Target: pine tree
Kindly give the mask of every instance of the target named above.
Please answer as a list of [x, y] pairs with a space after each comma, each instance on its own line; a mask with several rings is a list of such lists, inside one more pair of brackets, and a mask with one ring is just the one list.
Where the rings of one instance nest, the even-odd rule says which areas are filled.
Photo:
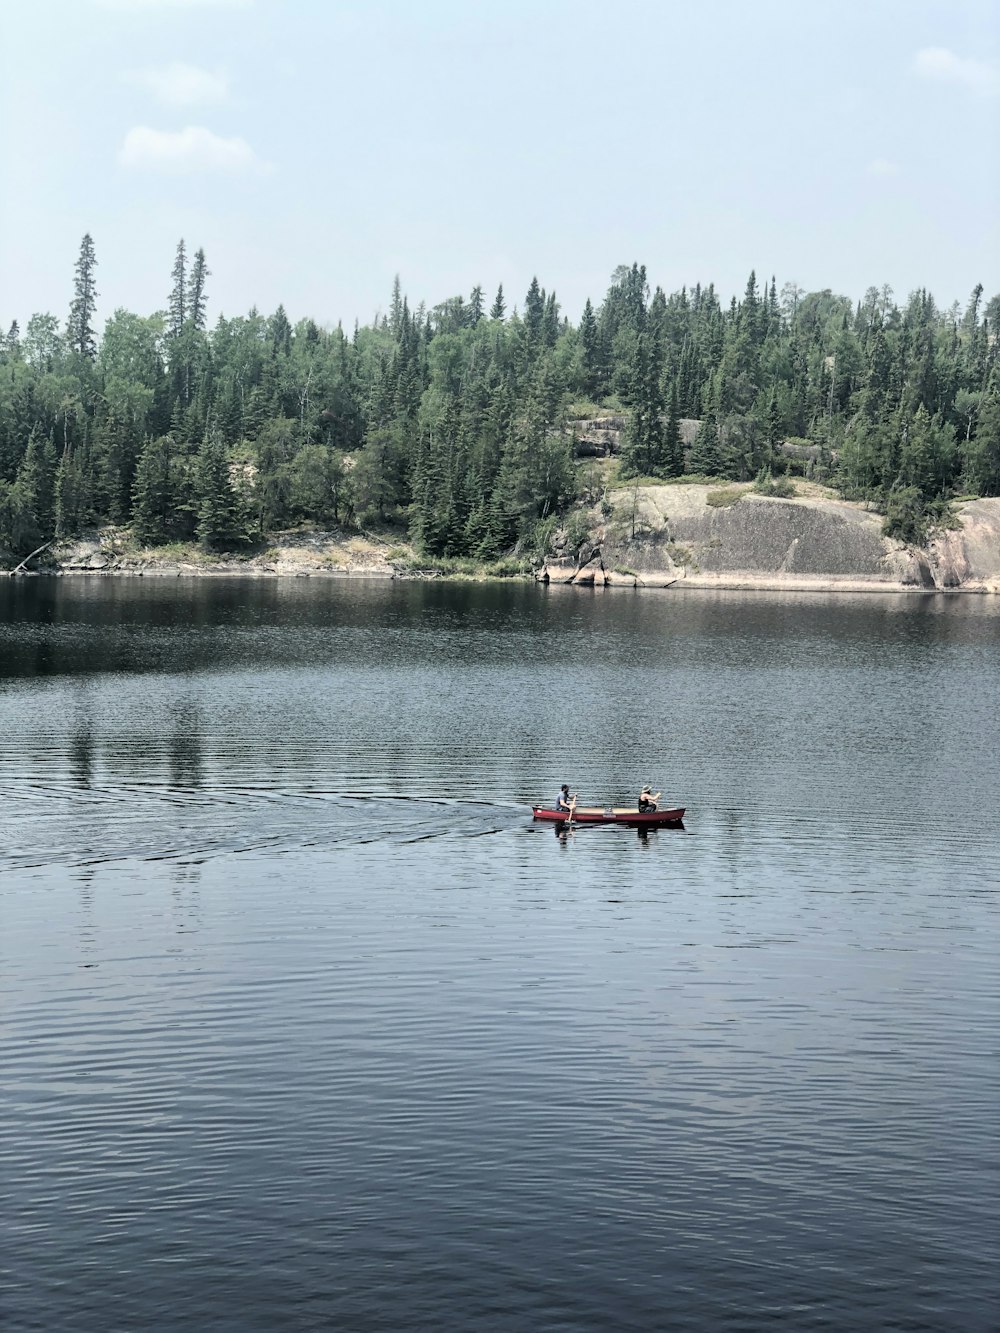
[[196, 497], [198, 505], [197, 537], [207, 549], [228, 550], [247, 544], [251, 526], [243, 497], [234, 486], [224, 445], [217, 435], [210, 433], [205, 439], [199, 452], [196, 469]]
[[490, 318], [494, 320], [504, 320], [506, 307], [503, 292], [503, 285], [501, 282], [498, 286], [497, 293], [490, 311]]
[[29, 498], [19, 480], [9, 486], [0, 479], [0, 547], [5, 548], [16, 554], [28, 554], [38, 543], [41, 536]]
[[677, 381], [673, 380], [670, 388], [668, 412], [663, 441], [664, 470], [667, 476], [678, 477], [684, 474], [684, 448], [680, 430]]
[[469, 303], [468, 316], [469, 323], [472, 328], [476, 327], [483, 318], [484, 312], [483, 290], [481, 285], [477, 284], [472, 290]]
[[975, 494], [987, 496], [1000, 495], [1000, 393], [992, 392], [983, 400], [978, 413], [975, 434], [963, 445], [963, 483]]
[[67, 342], [71, 348], [82, 355], [91, 359], [96, 358], [97, 348], [93, 325], [97, 294], [95, 283], [95, 270], [97, 263], [92, 237], [87, 232], [82, 239], [79, 256], [75, 268], [74, 295], [67, 324]]
[[559, 308], [555, 292], [551, 292], [546, 296], [543, 313], [541, 328], [541, 337], [543, 345], [548, 348], [554, 348], [559, 338]]
[[169, 436], [147, 439], [139, 456], [132, 492], [132, 524], [135, 537], [144, 544], [155, 544], [167, 539], [174, 525], [178, 499], [172, 484], [171, 466], [172, 442]]
[[585, 304], [579, 331], [584, 375], [583, 390], [588, 397], [596, 396], [598, 392], [600, 364], [598, 327], [591, 302], [588, 297]]
[[55, 478], [54, 526], [56, 538], [61, 538], [77, 534], [90, 521], [89, 486], [79, 453], [67, 444], [60, 459]]
[[206, 304], [206, 295], [205, 291], [206, 281], [211, 272], [207, 267], [204, 250], [200, 247], [195, 254], [190, 273], [187, 296], [187, 314], [195, 329], [203, 330], [205, 326]]
[[542, 342], [542, 330], [545, 308], [545, 293], [540, 287], [537, 277], [533, 276], [525, 301], [524, 322], [529, 350], [536, 352]]
[[712, 413], [708, 413], [702, 421], [689, 452], [689, 467], [693, 473], [706, 476], [717, 476], [720, 469], [720, 452], [717, 420]]
[[899, 454], [899, 469], [895, 484], [899, 488], [916, 488], [925, 499], [933, 498], [946, 490], [953, 474], [956, 456], [953, 427], [942, 423], [937, 416], [932, 418], [926, 407], [921, 405], [903, 428]]
[[751, 270], [746, 286], [743, 301], [740, 305], [738, 315], [740, 327], [745, 330], [752, 342], [758, 342], [760, 335], [760, 301], [757, 287], [755, 271]]
[[769, 398], [766, 431], [766, 441], [769, 458], [767, 466], [772, 466], [775, 459], [778, 455], [784, 438], [782, 415], [775, 389], [773, 387]]
[[54, 485], [56, 470], [55, 448], [51, 436], [33, 430], [7, 502], [14, 520], [10, 523], [14, 538], [11, 544], [18, 548], [28, 545], [33, 545], [54, 535], [55, 502]]
[[[624, 476], [633, 475], [658, 476], [663, 474], [666, 463], [662, 414], [663, 406], [658, 369], [653, 360], [651, 340], [648, 334], [642, 333], [631, 339], [632, 355], [626, 374], [626, 391], [630, 414], [626, 430], [622, 458], [622, 471]], [[621, 338], [628, 337], [627, 332], [623, 331]]]
[[389, 322], [389, 329], [394, 337], [398, 338], [402, 327], [403, 307], [404, 305], [399, 274], [394, 275]]
[[167, 336], [173, 339], [179, 338], [182, 332], [187, 313], [186, 268], [186, 258], [185, 243], [182, 237], [178, 244], [172, 274], [173, 283], [168, 308], [168, 321]]
[[291, 350], [292, 329], [283, 305], [279, 304], [277, 309], [269, 321], [269, 331], [273, 349], [275, 355], [289, 355]]

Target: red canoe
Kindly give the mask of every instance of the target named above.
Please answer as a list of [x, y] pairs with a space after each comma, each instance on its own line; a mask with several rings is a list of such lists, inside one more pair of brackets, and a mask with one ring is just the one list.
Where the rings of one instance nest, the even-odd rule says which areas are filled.
[[571, 818], [567, 813], [541, 807], [533, 807], [534, 820], [585, 825], [602, 824], [614, 824], [636, 827], [676, 826], [682, 824], [685, 808], [660, 809], [642, 814], [633, 807], [576, 807]]

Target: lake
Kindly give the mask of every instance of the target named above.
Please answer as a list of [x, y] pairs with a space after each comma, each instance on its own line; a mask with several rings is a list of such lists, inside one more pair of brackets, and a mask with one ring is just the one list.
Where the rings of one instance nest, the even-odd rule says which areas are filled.
[[[135, 1330], [670, 1330], [996, 1329], [1000, 1293], [998, 904], [1000, 879], [1000, 599], [914, 595], [815, 596], [336, 580], [256, 580], [213, 579], [0, 579], [0, 902], [4, 1085], [0, 1137], [0, 1324], [6, 1333]], [[531, 823], [530, 803], [551, 803], [564, 780], [586, 802], [631, 801], [646, 780], [688, 812], [681, 830], [558, 829]]]

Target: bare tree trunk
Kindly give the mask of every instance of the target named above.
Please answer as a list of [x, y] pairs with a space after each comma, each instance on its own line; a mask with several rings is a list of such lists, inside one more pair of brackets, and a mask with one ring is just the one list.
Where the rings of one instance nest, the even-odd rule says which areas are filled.
[[52, 545], [52, 541], [50, 540], [39, 547], [31, 553], [14, 568], [7, 572], [9, 577], [13, 577], [20, 573], [28, 563], [31, 560]]

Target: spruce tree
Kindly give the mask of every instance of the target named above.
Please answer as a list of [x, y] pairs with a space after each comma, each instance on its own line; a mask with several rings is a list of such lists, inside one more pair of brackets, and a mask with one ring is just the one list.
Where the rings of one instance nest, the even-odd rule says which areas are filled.
[[766, 442], [768, 455], [767, 466], [772, 466], [780, 451], [784, 436], [782, 415], [777, 396], [776, 390], [772, 388], [768, 405], [766, 432]]
[[54, 485], [54, 528], [57, 539], [75, 535], [87, 524], [90, 517], [88, 499], [89, 489], [79, 453], [67, 445], [64, 449], [57, 468]]
[[269, 321], [269, 332], [273, 350], [275, 355], [289, 355], [291, 350], [292, 329], [283, 305], [279, 304], [277, 309]]
[[398, 273], [394, 276], [389, 321], [389, 328], [393, 336], [398, 338], [401, 331], [403, 315], [404, 301], [402, 295], [400, 278]]
[[544, 290], [540, 288], [537, 277], [533, 276], [525, 301], [524, 322], [529, 350], [536, 353], [542, 341], [542, 329], [545, 310], [545, 295]]
[[177, 506], [171, 474], [172, 441], [169, 436], [147, 439], [139, 456], [132, 492], [132, 522], [134, 535], [143, 544], [154, 544], [166, 540], [171, 532]]
[[[666, 463], [662, 414], [663, 408], [658, 369], [652, 358], [652, 347], [649, 335], [642, 333], [631, 338], [631, 357], [625, 378], [627, 401], [630, 410], [622, 456], [622, 471], [625, 476], [663, 476]], [[620, 337], [624, 339], [629, 335], [624, 330]]]
[[718, 475], [720, 468], [720, 455], [718, 425], [715, 416], [710, 411], [700, 424], [696, 435], [689, 452], [689, 467], [693, 473], [711, 477]]
[[204, 250], [200, 247], [195, 254], [189, 278], [187, 296], [187, 315], [194, 327], [199, 330], [203, 330], [205, 326], [206, 302], [206, 281], [211, 272], [207, 267]]
[[93, 325], [97, 294], [95, 283], [96, 255], [91, 235], [87, 232], [82, 239], [79, 256], [75, 267], [74, 294], [67, 323], [67, 341], [69, 346], [81, 355], [92, 359], [96, 357], [97, 347]]
[[19, 480], [8, 486], [6, 482], [0, 481], [0, 547], [9, 549], [15, 555], [26, 555], [38, 544], [41, 536], [29, 498]]
[[172, 274], [172, 286], [168, 309], [168, 321], [167, 336], [173, 339], [180, 338], [187, 315], [186, 260], [185, 242], [182, 237], [178, 244]]
[[684, 473], [684, 449], [680, 431], [677, 384], [676, 379], [671, 382], [667, 419], [664, 434], [663, 445], [664, 471], [667, 476], [678, 477]]
[[501, 282], [498, 286], [497, 293], [490, 311], [490, 319], [502, 321], [504, 319], [506, 308], [503, 291], [503, 285]]
[[554, 348], [559, 338], [559, 308], [555, 292], [551, 292], [546, 297], [543, 312], [541, 330], [541, 337], [543, 345], [548, 348]]
[[963, 484], [975, 494], [986, 496], [1000, 495], [1000, 392], [994, 391], [985, 397], [979, 409], [975, 434], [962, 446], [963, 464]]
[[599, 362], [598, 327], [591, 301], [587, 297], [579, 330], [584, 377], [583, 386], [584, 393], [589, 397], [594, 397], [598, 392]]
[[206, 436], [198, 455], [196, 470], [196, 497], [198, 508], [197, 536], [204, 547], [215, 550], [229, 550], [245, 545], [248, 540], [251, 526], [242, 494], [234, 487], [225, 448], [220, 437], [211, 432]]
[[28, 544], [33, 545], [55, 535], [55, 505], [54, 484], [57, 467], [54, 444], [50, 435], [44, 435], [36, 429], [31, 432], [26, 450], [9, 497], [11, 511], [15, 518], [16, 539], [12, 544], [18, 547]]

